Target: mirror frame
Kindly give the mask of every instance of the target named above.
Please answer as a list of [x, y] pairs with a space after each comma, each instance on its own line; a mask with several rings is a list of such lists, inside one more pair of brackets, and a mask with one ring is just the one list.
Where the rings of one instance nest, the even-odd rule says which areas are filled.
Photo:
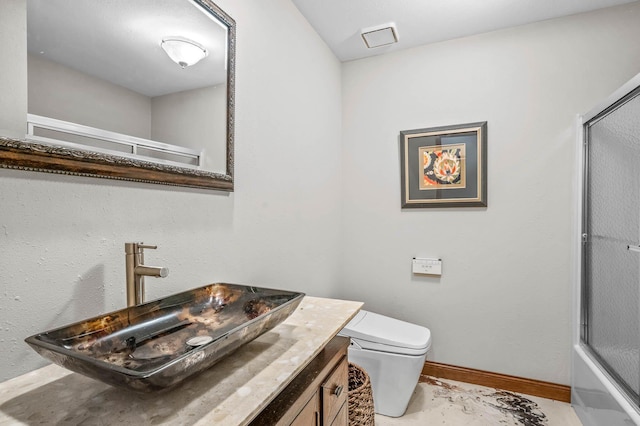
[[234, 129], [235, 95], [235, 60], [236, 26], [235, 21], [214, 3], [210, 0], [194, 0], [202, 7], [228, 27], [227, 56], [227, 107], [226, 170], [224, 174], [160, 164], [146, 161], [82, 150], [35, 143], [0, 136], [0, 168], [13, 169], [102, 178], [219, 190], [232, 192], [234, 188]]

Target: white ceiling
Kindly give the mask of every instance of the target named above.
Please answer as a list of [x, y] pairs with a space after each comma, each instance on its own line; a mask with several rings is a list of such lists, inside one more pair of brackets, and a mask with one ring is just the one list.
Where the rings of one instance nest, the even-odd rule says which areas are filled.
[[[633, 0], [291, 0], [341, 61], [347, 61], [422, 45], [491, 31], [632, 2]], [[367, 49], [360, 35], [361, 29], [391, 23], [395, 23], [399, 37], [399, 43], [372, 49]]]
[[[34, 54], [119, 85], [150, 97], [219, 84], [226, 81], [226, 29], [210, 14], [188, 0], [84, 0], [80, 1], [60, 0], [27, 0], [27, 33], [29, 53]], [[208, 50], [208, 56], [195, 65], [182, 69], [171, 60], [160, 47], [161, 39], [168, 36], [182, 36], [198, 42]]]

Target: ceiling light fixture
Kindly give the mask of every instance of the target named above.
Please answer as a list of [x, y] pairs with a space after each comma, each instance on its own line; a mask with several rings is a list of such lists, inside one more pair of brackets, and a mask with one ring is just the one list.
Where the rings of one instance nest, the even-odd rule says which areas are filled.
[[207, 56], [208, 52], [203, 46], [196, 42], [183, 37], [169, 37], [162, 39], [161, 47], [173, 61], [184, 69], [188, 66], [192, 66]]
[[396, 43], [399, 41], [398, 33], [394, 23], [389, 23], [373, 27], [365, 28], [361, 30], [361, 35], [368, 49], [369, 48], [374, 48]]

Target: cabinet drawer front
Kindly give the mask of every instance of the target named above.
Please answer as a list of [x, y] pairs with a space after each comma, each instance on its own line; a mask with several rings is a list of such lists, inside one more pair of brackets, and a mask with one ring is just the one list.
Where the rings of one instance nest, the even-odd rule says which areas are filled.
[[348, 363], [345, 356], [342, 360], [330, 374], [327, 379], [322, 385], [322, 401], [323, 423], [330, 424], [348, 399]]

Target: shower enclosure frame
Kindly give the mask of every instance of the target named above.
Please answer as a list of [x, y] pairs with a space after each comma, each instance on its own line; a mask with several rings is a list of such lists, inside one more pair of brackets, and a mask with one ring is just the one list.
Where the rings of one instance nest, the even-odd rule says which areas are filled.
[[578, 116], [576, 121], [577, 147], [576, 163], [577, 177], [574, 187], [576, 196], [576, 210], [573, 247], [574, 271], [573, 281], [574, 285], [573, 309], [574, 315], [571, 386], [572, 390], [572, 405], [585, 426], [616, 425], [640, 425], [640, 408], [637, 401], [632, 401], [625, 393], [614, 377], [603, 367], [597, 357], [583, 341], [587, 325], [586, 294], [583, 290], [582, 280], [585, 269], [583, 246], [583, 238], [586, 228], [586, 220], [584, 216], [586, 199], [585, 192], [588, 176], [588, 161], [586, 145], [587, 132], [584, 125], [591, 120], [616, 108], [632, 94], [640, 89], [640, 74], [638, 74], [590, 111], [582, 116]]

